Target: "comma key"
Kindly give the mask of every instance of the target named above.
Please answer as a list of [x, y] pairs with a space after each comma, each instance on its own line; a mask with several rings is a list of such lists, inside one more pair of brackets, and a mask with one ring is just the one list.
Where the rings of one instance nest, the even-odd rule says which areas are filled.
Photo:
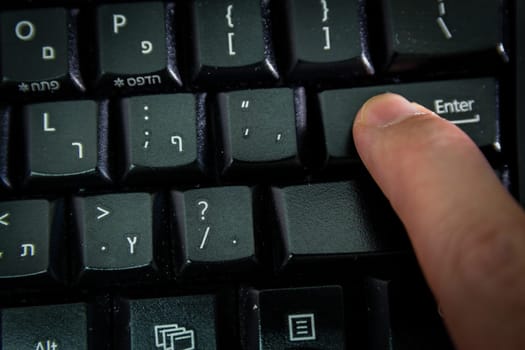
[[20, 96], [31, 95], [61, 94], [84, 90], [78, 67], [77, 47], [72, 39], [75, 35], [72, 16], [65, 8], [51, 8], [47, 9], [36, 9], [24, 11], [12, 11], [0, 13], [2, 85], [5, 90], [11, 94]]
[[65, 262], [60, 260], [60, 246], [55, 243], [59, 241], [55, 238], [62, 234], [56, 230], [60, 225], [62, 205], [53, 205], [46, 200], [28, 200], [24, 201], [12, 201], [0, 202], [0, 279], [10, 279], [14, 281], [41, 283], [47, 281], [51, 281], [56, 277], [61, 277], [62, 269]]

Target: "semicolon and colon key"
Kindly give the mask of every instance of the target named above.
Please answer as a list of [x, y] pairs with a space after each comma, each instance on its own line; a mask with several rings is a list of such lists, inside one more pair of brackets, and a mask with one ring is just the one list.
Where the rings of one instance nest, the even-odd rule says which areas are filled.
[[167, 179], [179, 178], [202, 174], [204, 170], [199, 159], [204, 156], [199, 153], [198, 145], [203, 143], [202, 136], [198, 136], [197, 98], [191, 94], [172, 94], [168, 95], [155, 95], [126, 98], [121, 101], [122, 120], [124, 135], [124, 149], [125, 177], [128, 182], [134, 182], [147, 181], [149, 176], [154, 172], [156, 177], [163, 176]]
[[475, 143], [484, 150], [499, 152], [500, 148], [498, 127], [499, 119], [497, 84], [496, 80], [492, 78], [481, 78], [477, 79], [440, 81], [391, 85], [339, 90], [328, 90], [318, 94], [323, 125], [327, 160], [335, 162], [358, 158], [351, 131], [355, 115], [364, 102], [375, 95], [388, 92], [400, 94], [410, 100], [421, 104], [459, 127], [472, 138]]

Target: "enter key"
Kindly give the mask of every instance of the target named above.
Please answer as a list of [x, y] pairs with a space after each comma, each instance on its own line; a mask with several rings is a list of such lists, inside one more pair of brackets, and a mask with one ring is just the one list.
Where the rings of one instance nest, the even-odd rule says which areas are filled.
[[324, 131], [324, 138], [327, 154], [327, 161], [332, 164], [357, 157], [353, 143], [351, 129], [354, 120], [348, 116], [355, 116], [364, 102], [375, 95], [388, 92], [397, 93], [412, 101], [419, 103], [446, 119], [455, 124], [471, 137], [478, 146], [486, 151], [493, 151], [500, 152], [498, 96], [497, 81], [492, 78], [479, 78], [475, 79], [436, 81], [389, 85], [340, 90], [327, 90], [318, 95]]
[[490, 148], [500, 152], [498, 120], [498, 107], [497, 84], [494, 79], [487, 78], [479, 79], [434, 82], [428, 83], [418, 83], [403, 85], [393, 91], [403, 95], [409, 100], [418, 102], [442, 117], [455, 124], [470, 136], [479, 147]]

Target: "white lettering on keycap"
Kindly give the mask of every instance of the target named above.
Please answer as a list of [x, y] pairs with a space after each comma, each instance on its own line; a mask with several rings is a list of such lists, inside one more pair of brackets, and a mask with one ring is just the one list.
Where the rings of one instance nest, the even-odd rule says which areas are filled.
[[171, 136], [171, 144], [177, 147], [179, 153], [183, 152], [183, 140], [181, 136], [175, 135], [173, 136]]
[[137, 244], [138, 236], [136, 235], [132, 235], [134, 236], [130, 236], [126, 237], [127, 240], [129, 244], [129, 251], [131, 255], [135, 254], [135, 245]]
[[26, 20], [22, 20], [17, 23], [15, 27], [15, 33], [16, 35], [20, 40], [27, 41], [34, 39], [36, 31], [34, 24], [31, 22]]
[[39, 341], [36, 346], [35, 350], [59, 350], [57, 342], [54, 340], [47, 340], [45, 341]]
[[231, 4], [227, 6], [227, 12], [226, 16], [225, 16], [227, 20], [227, 24], [229, 28], [234, 28], [234, 24], [232, 20], [232, 15], [233, 5]]
[[18, 85], [18, 90], [25, 93], [28, 92], [41, 92], [56, 91], [60, 89], [60, 84], [59, 82], [55, 80], [50, 80], [52, 81], [46, 81], [32, 82], [28, 84], [23, 82]]
[[322, 28], [325, 34], [325, 46], [322, 48], [325, 50], [331, 50], [331, 46], [330, 31], [330, 27], [326, 26], [322, 27]]
[[161, 82], [161, 77], [158, 75], [146, 75], [148, 76], [128, 77], [126, 80], [127, 85], [130, 87], [149, 85], [153, 85], [160, 84]]
[[208, 237], [211, 227], [209, 226], [207, 226], [205, 230], [205, 232], [200, 245], [199, 248], [200, 250], [204, 249], [205, 246], [207, 242]]
[[121, 28], [123, 28], [127, 23], [127, 19], [124, 15], [120, 14], [113, 14], [113, 31], [115, 34], [119, 34], [120, 27]]
[[441, 31], [447, 40], [452, 38], [452, 34], [449, 29], [443, 18], [446, 14], [445, 4], [444, 4], [443, 0], [438, 0], [438, 15], [439, 15], [436, 20], [436, 22]]
[[11, 225], [10, 224], [8, 220], [10, 213], [6, 212], [8, 213], [2, 213], [4, 214], [0, 215], [0, 225], [7, 226]]
[[146, 55], [151, 53], [153, 50], [153, 45], [151, 41], [146, 41], [146, 40], [141, 42], [141, 46], [142, 50], [141, 49], [142, 54]]
[[328, 21], [329, 17], [328, 15], [329, 11], [329, 8], [326, 0], [320, 0], [322, 8], [322, 13], [323, 11], [322, 17], [322, 21], [323, 23], [327, 21]]
[[78, 148], [78, 157], [79, 159], [83, 159], [84, 156], [83, 151], [83, 146], [81, 142], [73, 142], [71, 145]]
[[230, 56], [232, 56], [236, 55], [236, 53], [233, 48], [233, 38], [235, 34], [236, 33], [230, 32], [228, 34], [228, 42], [229, 52], [228, 52]]
[[43, 128], [44, 132], [52, 132], [56, 131], [56, 128], [52, 127], [50, 127], [49, 118], [50, 116], [48, 112], [44, 112], [43, 115]]
[[56, 58], [55, 49], [51, 46], [43, 46], [42, 49], [42, 59], [45, 60], [53, 60]]
[[35, 245], [33, 244], [27, 243], [29, 244], [21, 244], [20, 248], [21, 248], [22, 251], [21, 252], [20, 257], [33, 256], [35, 255]]
[[438, 114], [464, 113], [473, 111], [473, 105], [475, 102], [475, 100], [459, 101], [455, 99], [451, 101], [445, 101], [441, 99], [437, 99], [439, 100], [434, 100], [434, 111]]

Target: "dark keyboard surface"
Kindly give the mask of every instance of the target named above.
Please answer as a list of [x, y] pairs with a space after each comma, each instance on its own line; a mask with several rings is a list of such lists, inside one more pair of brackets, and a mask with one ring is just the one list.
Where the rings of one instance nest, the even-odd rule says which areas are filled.
[[0, 340], [0, 350], [143, 349], [179, 350], [346, 349], [452, 349], [436, 304], [423, 279], [401, 223], [360, 162], [350, 135], [354, 116], [364, 101], [380, 92], [396, 92], [422, 104], [459, 126], [475, 141], [509, 190], [525, 202], [525, 121], [517, 116], [525, 112], [524, 4], [516, 0], [288, 0], [58, 1], [12, 1], [0, 4]]

